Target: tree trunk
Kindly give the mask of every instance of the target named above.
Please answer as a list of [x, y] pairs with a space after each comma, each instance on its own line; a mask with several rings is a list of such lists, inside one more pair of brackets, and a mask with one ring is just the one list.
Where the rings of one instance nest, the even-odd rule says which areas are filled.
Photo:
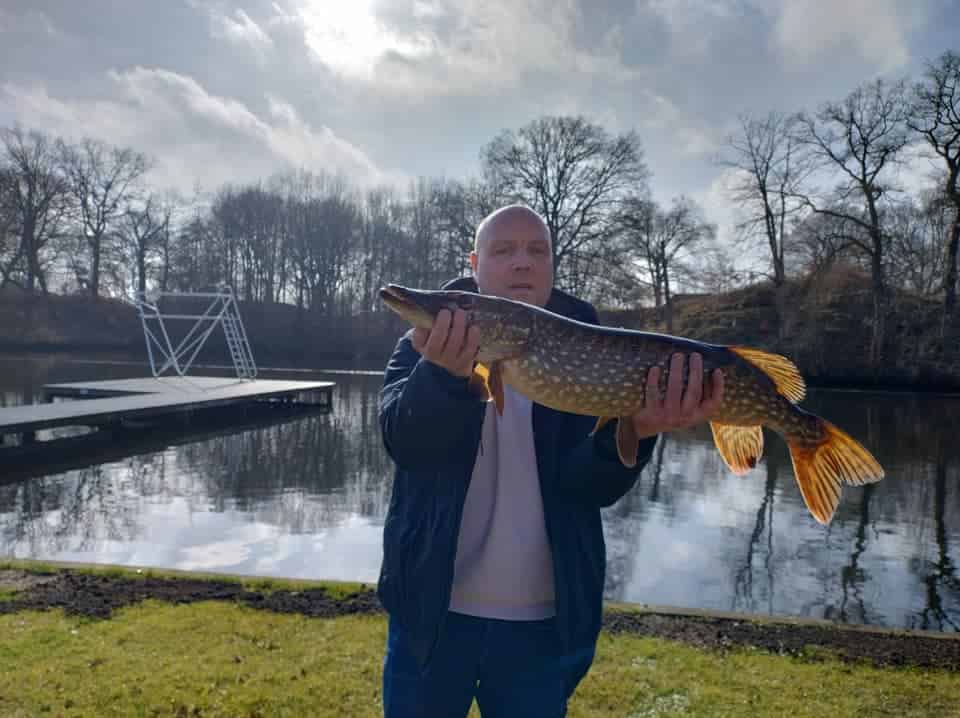
[[141, 295], [146, 293], [146, 253], [144, 249], [141, 249], [137, 254], [137, 273], [138, 291]]
[[37, 252], [35, 245], [35, 223], [31, 217], [24, 224], [22, 232], [22, 242], [25, 253], [26, 265], [27, 272], [25, 285], [28, 293], [33, 293], [35, 286], [35, 278], [34, 268], [36, 263], [35, 259]]
[[[772, 265], [774, 273], [774, 283], [775, 287], [779, 287], [783, 285], [784, 281], [784, 265], [782, 253], [778, 251], [777, 228], [776, 220], [770, 208], [765, 206], [765, 219], [768, 242], [771, 251]], [[767, 198], [764, 194], [764, 200], [766, 206]]]
[[886, 316], [885, 285], [882, 262], [882, 252], [880, 251], [879, 240], [876, 240], [875, 249], [872, 255], [873, 293], [873, 330], [870, 354], [870, 361], [875, 373], [879, 370], [883, 357], [883, 349], [885, 338], [885, 322]]
[[944, 284], [945, 295], [944, 300], [944, 308], [945, 320], [949, 322], [956, 306], [957, 277], [958, 271], [958, 249], [960, 249], [960, 203], [958, 203], [949, 241], [946, 247]]
[[90, 281], [90, 291], [92, 298], [97, 299], [99, 295], [100, 263], [101, 256], [99, 241], [91, 241], [90, 243], [92, 254]]
[[670, 288], [668, 271], [666, 266], [663, 267], [663, 284], [666, 315], [667, 333], [673, 334], [673, 308]]

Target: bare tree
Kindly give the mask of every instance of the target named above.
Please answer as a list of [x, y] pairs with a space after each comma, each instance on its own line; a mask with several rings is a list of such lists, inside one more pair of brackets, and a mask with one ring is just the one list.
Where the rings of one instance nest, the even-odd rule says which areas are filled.
[[516, 131], [503, 131], [483, 148], [481, 155], [486, 179], [498, 194], [509, 199], [526, 203], [544, 216], [553, 239], [553, 258], [558, 284], [578, 292], [584, 289], [587, 277], [575, 267], [577, 260], [588, 257], [616, 236], [617, 230], [614, 214], [621, 200], [631, 194], [642, 194], [648, 175], [639, 138], [634, 132], [611, 137], [603, 128], [580, 117], [542, 117]]
[[298, 195], [288, 201], [291, 270], [297, 287], [298, 306], [306, 306], [315, 311], [333, 313], [338, 306], [343, 311], [342, 297], [350, 278], [348, 274], [360, 226], [358, 205], [346, 183], [342, 179], [320, 175], [307, 177], [298, 189]]
[[20, 266], [25, 288], [31, 293], [39, 282], [45, 292], [42, 253], [50, 240], [56, 238], [61, 230], [68, 207], [65, 181], [61, 171], [55, 141], [46, 134], [35, 131], [28, 132], [18, 125], [11, 129], [0, 130], [4, 153], [3, 164], [7, 170], [7, 200], [14, 231], [19, 234], [19, 243], [8, 264], [3, 269], [4, 280], [8, 280], [16, 266]]
[[746, 213], [746, 217], [738, 226], [739, 231], [750, 240], [762, 237], [767, 243], [770, 252], [773, 283], [780, 287], [785, 280], [784, 243], [789, 217], [798, 210], [800, 204], [796, 199], [796, 187], [804, 172], [804, 164], [793, 129], [796, 118], [771, 111], [766, 117], [756, 118], [745, 115], [739, 117], [740, 126], [738, 132], [727, 139], [727, 154], [719, 159], [719, 164], [734, 171], [734, 182], [729, 189], [731, 197]]
[[673, 305], [672, 298], [675, 274], [685, 255], [690, 253], [700, 243], [715, 238], [716, 228], [705, 220], [699, 206], [689, 198], [681, 196], [674, 199], [670, 208], [665, 210], [645, 198], [633, 198], [625, 202], [619, 220], [627, 251], [639, 258], [649, 277], [649, 282], [653, 289], [656, 307], [664, 309], [667, 331], [673, 331]]
[[785, 252], [787, 261], [798, 266], [805, 274], [824, 274], [834, 264], [841, 261], [863, 267], [868, 272], [870, 268], [864, 263], [865, 255], [854, 247], [850, 239], [850, 233], [858, 228], [851, 228], [847, 222], [835, 215], [809, 213], [805, 216], [796, 218], [790, 223], [789, 238]]
[[19, 241], [16, 230], [16, 212], [13, 174], [4, 166], [0, 164], [0, 288], [6, 285], [19, 254]]
[[903, 288], [926, 295], [938, 293], [942, 287], [944, 254], [942, 244], [945, 210], [947, 203], [936, 193], [929, 193], [918, 203], [912, 199], [896, 205], [889, 210], [889, 216], [885, 220], [890, 238], [888, 275]]
[[122, 220], [118, 231], [126, 251], [126, 255], [132, 263], [133, 281], [137, 292], [146, 292], [149, 264], [152, 259], [158, 258], [164, 238], [168, 235], [172, 210], [172, 206], [168, 204], [164, 205], [156, 194], [150, 194], [142, 204], [129, 203], [122, 216]]
[[226, 246], [220, 226], [213, 218], [204, 215], [198, 208], [194, 208], [193, 214], [175, 231], [170, 233], [161, 275], [161, 287], [163, 291], [195, 291], [212, 288], [230, 281], [231, 277], [227, 271]]
[[927, 64], [924, 81], [914, 86], [913, 103], [908, 121], [910, 128], [921, 134], [934, 153], [942, 159], [946, 166], [943, 188], [944, 195], [953, 204], [954, 210], [953, 222], [948, 235], [944, 237], [943, 287], [945, 316], [951, 315], [956, 305], [958, 270], [958, 252], [960, 248], [960, 55], [949, 51], [940, 56], [937, 62]]
[[146, 156], [129, 148], [116, 147], [88, 137], [76, 145], [58, 142], [69, 189], [78, 210], [83, 245], [89, 252], [89, 267], [81, 269], [87, 276], [79, 277], [94, 298], [99, 296], [101, 281], [101, 264], [115, 225], [122, 213], [125, 205], [137, 188], [137, 184], [149, 169], [150, 164]]
[[887, 240], [881, 220], [883, 205], [892, 201], [893, 187], [887, 183], [887, 172], [896, 164], [907, 141], [905, 86], [902, 81], [889, 86], [882, 79], [855, 89], [841, 102], [831, 102], [824, 105], [814, 118], [802, 112], [798, 117], [800, 142], [809, 149], [818, 169], [838, 177], [838, 183], [830, 194], [815, 190], [798, 193], [797, 197], [814, 212], [831, 216], [841, 221], [848, 229], [846, 239], [870, 258], [873, 296], [873, 330], [869, 361], [876, 367], [880, 364], [885, 333], [886, 293], [887, 285], [884, 273], [884, 253]]
[[621, 260], [615, 264], [625, 276], [624, 286], [633, 285], [633, 290], [624, 290], [622, 298], [637, 301], [642, 294], [652, 294], [655, 307], [659, 308], [663, 306], [664, 301], [662, 265], [658, 258], [657, 243], [657, 220], [661, 210], [657, 203], [645, 196], [633, 196], [625, 199], [621, 204], [618, 216], [618, 224], [620, 228], [620, 241], [618, 245]]
[[474, 179], [466, 182], [456, 181], [442, 181], [434, 184], [434, 201], [436, 205], [438, 231], [444, 250], [443, 264], [445, 271], [455, 276], [469, 270], [469, 253], [472, 249], [476, 229], [484, 217], [497, 208], [499, 200], [493, 188], [481, 180]]
[[360, 254], [362, 286], [359, 292], [362, 298], [361, 308], [381, 311], [382, 304], [374, 298], [376, 289], [388, 282], [403, 283], [407, 280], [400, 273], [403, 250], [402, 205], [393, 188], [382, 188], [370, 189], [365, 195], [361, 204], [359, 222]]

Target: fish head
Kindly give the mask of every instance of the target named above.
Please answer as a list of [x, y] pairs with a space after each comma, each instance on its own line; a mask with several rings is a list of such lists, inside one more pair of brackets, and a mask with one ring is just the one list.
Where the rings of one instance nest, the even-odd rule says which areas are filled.
[[529, 342], [534, 324], [534, 307], [518, 301], [473, 292], [452, 290], [418, 290], [391, 284], [380, 289], [380, 297], [389, 308], [415, 327], [430, 330], [439, 311], [446, 309], [452, 313], [459, 308], [466, 313], [467, 326], [475, 326], [479, 331], [480, 350], [478, 359], [487, 363], [521, 355]]

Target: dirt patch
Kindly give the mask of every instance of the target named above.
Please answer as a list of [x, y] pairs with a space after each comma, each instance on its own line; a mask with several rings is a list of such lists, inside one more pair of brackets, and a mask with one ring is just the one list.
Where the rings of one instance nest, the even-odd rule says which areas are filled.
[[55, 576], [51, 575], [36, 574], [15, 570], [0, 570], [0, 592], [22, 592], [35, 586], [55, 579]]
[[[675, 640], [715, 651], [748, 646], [779, 654], [799, 656], [815, 660], [829, 655], [848, 661], [863, 661], [882, 666], [916, 666], [960, 670], [960, 637], [868, 630], [852, 627], [749, 621], [734, 618], [680, 615], [640, 611], [607, 610], [603, 627], [612, 634], [624, 633]], [[0, 613], [61, 608], [68, 614], [107, 619], [119, 608], [149, 599], [178, 603], [218, 600], [233, 602], [259, 609], [318, 617], [381, 613], [382, 608], [373, 589], [366, 589], [344, 596], [336, 596], [324, 589], [252, 591], [235, 582], [204, 579], [150, 577], [136, 578], [63, 570], [51, 576], [7, 569], [0, 572], [0, 588], [17, 592], [8, 600], [0, 602]]]
[[68, 614], [107, 619], [119, 608], [150, 599], [179, 603], [187, 603], [215, 600], [238, 602], [252, 607], [286, 613], [300, 613], [311, 616], [328, 617], [353, 613], [372, 613], [382, 610], [373, 590], [360, 592], [338, 598], [321, 588], [302, 591], [279, 590], [270, 592], [250, 591], [236, 582], [201, 579], [147, 577], [135, 578], [78, 572], [64, 570], [44, 582], [35, 584], [15, 594], [10, 600], [0, 603], [0, 613], [61, 608]]
[[795, 623], [756, 622], [731, 618], [622, 611], [610, 611], [605, 615], [604, 628], [612, 633], [630, 633], [679, 641], [705, 648], [716, 649], [750, 646], [776, 653], [816, 659], [831, 656], [850, 661], [864, 661], [880, 666], [916, 666], [960, 670], [960, 637], [947, 634], [940, 636], [836, 626], [823, 626]]

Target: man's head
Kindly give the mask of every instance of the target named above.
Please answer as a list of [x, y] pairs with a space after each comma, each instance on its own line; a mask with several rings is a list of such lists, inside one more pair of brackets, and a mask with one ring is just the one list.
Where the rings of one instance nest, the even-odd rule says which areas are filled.
[[476, 230], [474, 250], [470, 253], [470, 261], [480, 292], [517, 300], [544, 307], [550, 296], [553, 283], [552, 241], [548, 227], [540, 215], [524, 205], [509, 205], [493, 212], [482, 221]]

